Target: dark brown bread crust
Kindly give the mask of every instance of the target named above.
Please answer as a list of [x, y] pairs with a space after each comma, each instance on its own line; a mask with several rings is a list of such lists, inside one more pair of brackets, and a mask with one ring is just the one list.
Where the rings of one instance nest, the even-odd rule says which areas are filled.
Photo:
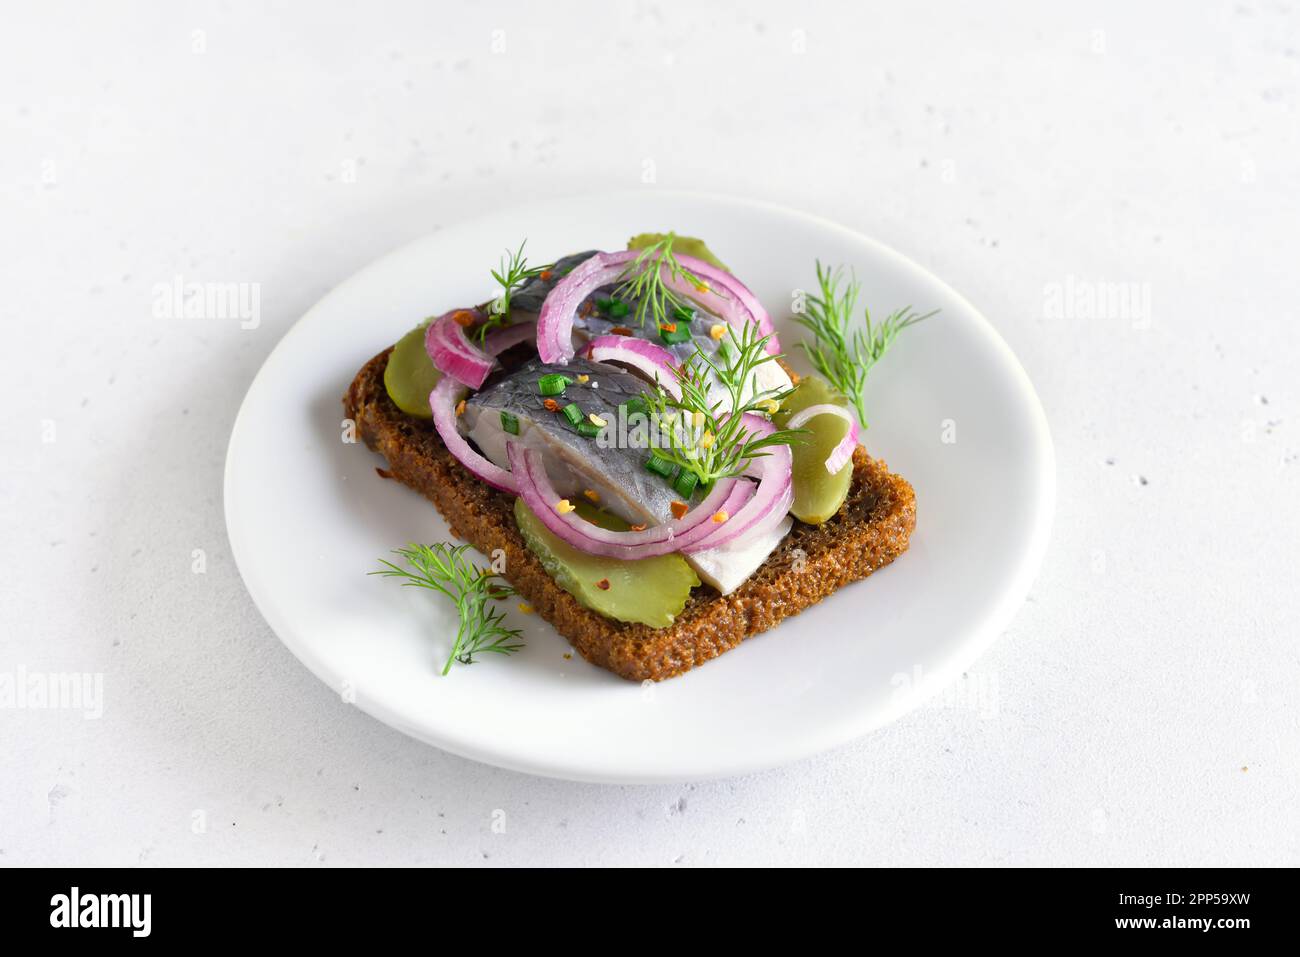
[[506, 576], [521, 596], [589, 661], [630, 680], [659, 680], [676, 676], [738, 645], [742, 640], [770, 628], [853, 581], [869, 575], [905, 552], [915, 521], [915, 497], [911, 485], [858, 447], [853, 460], [854, 475], [848, 499], [837, 515], [819, 527], [796, 522], [790, 535], [746, 583], [725, 597], [707, 586], [696, 589], [673, 625], [660, 629], [615, 621], [588, 610], [557, 585], [523, 541], [513, 518], [513, 497], [476, 480], [447, 451], [430, 422], [403, 414], [387, 395], [382, 379], [390, 350], [386, 350], [364, 365], [344, 397], [345, 411], [368, 446], [388, 460], [387, 474], [431, 499], [456, 535], [486, 554], [500, 547], [506, 554]]

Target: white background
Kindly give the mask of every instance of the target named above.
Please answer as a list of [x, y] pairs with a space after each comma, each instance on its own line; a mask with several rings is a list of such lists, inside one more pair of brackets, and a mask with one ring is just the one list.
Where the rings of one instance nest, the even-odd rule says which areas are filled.
[[[285, 864], [1299, 864], [1300, 376], [1296, 226], [1300, 219], [1300, 15], [1277, 2], [1092, 4], [1071, 13], [1000, 4], [603, 3], [6, 5], [0, 48], [0, 309], [6, 425], [0, 436], [3, 545], [0, 670], [102, 672], [104, 716], [24, 709], [0, 711], [0, 863]], [[949, 282], [991, 317], [1036, 382], [1056, 439], [1061, 494], [1051, 549], [1030, 599], [1002, 639], [948, 696], [858, 743], [809, 762], [742, 779], [682, 786], [605, 787], [536, 779], [467, 762], [413, 742], [344, 704], [283, 649], [253, 607], [229, 558], [220, 496], [227, 435], [248, 382], [280, 336], [325, 291], [389, 248], [447, 224], [524, 199], [604, 188], [698, 188], [772, 200], [838, 220], [893, 245]], [[151, 289], [180, 275], [187, 281], [260, 283], [262, 324], [154, 318]], [[1139, 283], [1150, 313], [1053, 314], [1053, 289]], [[191, 571], [195, 548], [207, 554], [206, 574]]]

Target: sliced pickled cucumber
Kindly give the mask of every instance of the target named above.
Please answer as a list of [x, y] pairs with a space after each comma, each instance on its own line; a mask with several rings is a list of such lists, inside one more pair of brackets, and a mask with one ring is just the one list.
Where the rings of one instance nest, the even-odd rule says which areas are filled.
[[[630, 561], [590, 555], [569, 545], [550, 532], [521, 500], [517, 499], [514, 507], [517, 524], [528, 547], [539, 557], [549, 574], [583, 606], [620, 621], [643, 624], [656, 628], [668, 626], [683, 609], [692, 588], [700, 584], [700, 579], [680, 555], [672, 554]], [[614, 516], [579, 502], [577, 514], [604, 527], [625, 531], [627, 524]]]
[[[672, 246], [673, 252], [697, 258], [727, 272], [732, 271], [716, 257], [703, 241], [697, 238], [676, 235]], [[657, 233], [646, 233], [633, 237], [627, 244], [628, 250], [638, 250], [646, 248], [667, 238], [667, 234]]]
[[[833, 415], [818, 415], [802, 426], [810, 432], [792, 445], [794, 501], [791, 511], [797, 519], [810, 524], [821, 524], [836, 514], [846, 499], [852, 478], [853, 469], [851, 461], [834, 475], [827, 472], [824, 462], [849, 431], [849, 423]], [[786, 399], [773, 419], [778, 428], [784, 428], [793, 414], [809, 406], [826, 403], [847, 406], [845, 400], [823, 379], [813, 376], [804, 376], [793, 394]]]
[[410, 415], [427, 419], [432, 417], [429, 401], [429, 397], [440, 378], [440, 374], [431, 361], [425, 347], [425, 337], [428, 320], [404, 335], [395, 345], [385, 369], [384, 382], [387, 393], [396, 405], [404, 412]]

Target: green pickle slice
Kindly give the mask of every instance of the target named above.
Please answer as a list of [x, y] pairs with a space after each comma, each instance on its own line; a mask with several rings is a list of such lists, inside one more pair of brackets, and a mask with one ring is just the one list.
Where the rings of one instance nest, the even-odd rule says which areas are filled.
[[[849, 424], [840, 418], [830, 415], [818, 415], [803, 425], [810, 433], [792, 445], [794, 502], [791, 511], [796, 518], [808, 524], [822, 524], [837, 513], [845, 501], [852, 481], [853, 468], [851, 460], [834, 476], [826, 471], [825, 460], [848, 432]], [[825, 380], [815, 376], [804, 376], [794, 393], [787, 398], [774, 418], [775, 425], [783, 429], [793, 414], [807, 407], [825, 403], [846, 406], [846, 402]]]
[[[585, 607], [616, 620], [659, 628], [669, 626], [682, 610], [693, 588], [701, 584], [697, 575], [679, 554], [671, 554], [636, 560], [619, 560], [585, 553], [564, 542], [547, 529], [521, 499], [516, 499], [514, 509], [517, 524], [526, 543], [556, 582]], [[577, 514], [602, 527], [617, 530], [627, 530], [626, 522], [583, 501], [575, 504]], [[608, 582], [608, 588], [599, 587], [602, 582]]]
[[388, 395], [403, 412], [419, 418], [432, 419], [429, 397], [440, 378], [440, 374], [434, 366], [425, 348], [425, 337], [428, 324], [427, 320], [403, 336], [396, 344], [391, 352], [384, 374], [384, 383]]

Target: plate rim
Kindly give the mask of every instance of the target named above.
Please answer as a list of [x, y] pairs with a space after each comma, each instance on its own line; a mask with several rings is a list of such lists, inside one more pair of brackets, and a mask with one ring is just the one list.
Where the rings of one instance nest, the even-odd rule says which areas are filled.
[[[513, 753], [488, 746], [470, 746], [459, 740], [412, 724], [376, 696], [359, 697], [351, 704], [375, 719], [419, 741], [463, 758], [509, 770], [548, 778], [595, 783], [658, 784], [730, 778], [782, 766], [837, 749], [897, 720], [940, 692], [990, 648], [1021, 608], [1040, 570], [1049, 545], [1056, 510], [1057, 480], [1055, 451], [1047, 416], [1033, 383], [1017, 356], [985, 314], [938, 276], [879, 239], [829, 219], [766, 200], [706, 191], [656, 189], [655, 195], [711, 204], [757, 209], [801, 220], [871, 247], [885, 261], [943, 289], [978, 319], [977, 326], [999, 353], [1029, 411], [1037, 487], [1042, 491], [1028, 540], [998, 600], [943, 664], [936, 666], [916, 694], [893, 696], [886, 707], [856, 712], [823, 728], [809, 746], [762, 752], [761, 758], [736, 759], [712, 770], [688, 773], [648, 770], [629, 774], [597, 770], [585, 765], [532, 762]], [[645, 190], [579, 192], [534, 203], [515, 203], [484, 210], [477, 216], [463, 217], [393, 247], [334, 285], [294, 321], [264, 358], [242, 397], [227, 445], [223, 471], [222, 502], [227, 537], [240, 579], [262, 618], [284, 646], [319, 680], [338, 694], [337, 679], [318, 654], [282, 620], [260, 585], [249, 579], [234, 529], [238, 506], [232, 508], [233, 464], [240, 435], [248, 429], [249, 402], [274, 360], [324, 304], [392, 258], [438, 234], [492, 215], [569, 200], [597, 201], [646, 196]]]

